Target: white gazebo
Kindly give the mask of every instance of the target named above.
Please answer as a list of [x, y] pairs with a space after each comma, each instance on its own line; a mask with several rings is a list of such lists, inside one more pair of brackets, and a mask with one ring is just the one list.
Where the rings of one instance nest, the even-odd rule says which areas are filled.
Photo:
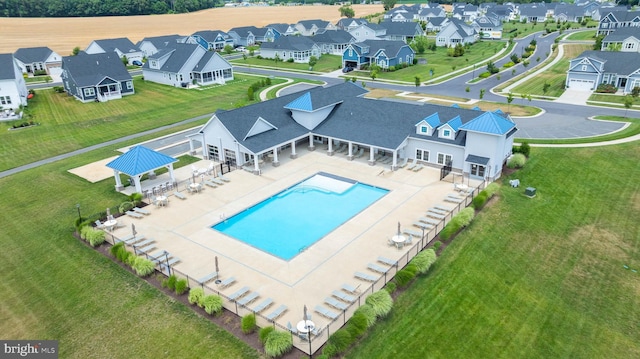
[[119, 175], [123, 173], [133, 178], [136, 192], [142, 193], [140, 180], [143, 175], [148, 173], [152, 179], [155, 175], [154, 170], [164, 167], [168, 169], [171, 180], [171, 182], [175, 182], [173, 168], [173, 164], [179, 160], [170, 156], [163, 154], [140, 145], [132, 148], [127, 152], [105, 165], [113, 169], [116, 183], [115, 187], [118, 192], [124, 189]]

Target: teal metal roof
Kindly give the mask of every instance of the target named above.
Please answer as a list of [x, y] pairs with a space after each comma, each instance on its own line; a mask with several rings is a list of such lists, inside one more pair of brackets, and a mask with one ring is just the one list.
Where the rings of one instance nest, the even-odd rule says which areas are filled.
[[473, 107], [472, 110], [473, 110], [482, 111], [480, 110], [482, 109], [477, 106]]
[[460, 127], [461, 129], [471, 131], [501, 135], [502, 135], [507, 133], [515, 127], [515, 123], [493, 112], [486, 112], [481, 115], [473, 119]]
[[134, 176], [145, 173], [178, 161], [177, 159], [163, 154], [139, 145], [132, 148], [127, 152], [105, 165], [108, 167], [117, 170], [130, 176]]
[[493, 112], [499, 115], [504, 115], [504, 113], [501, 109], [497, 109]]
[[452, 106], [451, 104], [451, 107], [455, 108], [459, 108], [461, 107], [457, 104], [455, 102]]
[[310, 92], [306, 92], [306, 93], [299, 97], [294, 100], [285, 106], [285, 108], [295, 110], [309, 111], [313, 111], [313, 107]]
[[438, 112], [435, 113], [425, 118], [424, 121], [428, 123], [432, 128], [437, 128], [441, 123]]
[[447, 123], [453, 130], [457, 132], [461, 125], [462, 125], [462, 121], [459, 115], [455, 117], [447, 122]]

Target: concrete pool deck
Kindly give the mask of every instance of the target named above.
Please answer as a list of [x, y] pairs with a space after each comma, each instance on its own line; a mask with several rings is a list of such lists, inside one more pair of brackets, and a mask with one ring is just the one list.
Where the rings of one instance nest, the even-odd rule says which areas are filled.
[[[283, 303], [289, 309], [275, 321], [281, 326], [301, 320], [304, 305], [312, 312], [316, 305], [324, 303], [324, 298], [328, 297], [344, 283], [365, 288], [371, 284], [355, 278], [353, 273], [360, 271], [379, 277], [383, 275], [366, 270], [368, 263], [375, 263], [379, 255], [395, 260], [405, 255], [409, 247], [401, 250], [388, 245], [388, 240], [396, 233], [398, 221], [405, 228], [421, 231], [411, 224], [424, 215], [427, 209], [438, 204], [444, 204], [443, 199], [455, 189], [451, 181], [439, 181], [440, 170], [426, 167], [417, 173], [403, 168], [392, 172], [387, 165], [369, 166], [365, 160], [348, 161], [344, 155], [327, 156], [326, 152], [300, 150], [296, 160], [283, 155], [279, 168], [266, 163], [260, 176], [239, 169], [224, 175], [231, 181], [217, 188], [206, 187], [199, 193], [190, 194], [184, 191], [185, 201], [170, 195], [167, 207], [146, 206], [151, 214], [140, 219], [119, 217], [125, 226], [112, 232], [117, 238], [131, 234], [130, 224], [134, 222], [138, 233], [155, 240], [156, 249], [149, 251], [165, 250], [181, 260], [173, 267], [181, 273], [197, 279], [215, 271], [214, 258], [218, 257], [221, 280], [231, 277], [236, 279], [235, 284], [221, 290], [211, 281], [208, 286], [228, 296], [246, 285], [261, 296], [247, 307], [252, 308], [266, 298], [272, 298], [274, 303], [260, 314], [265, 316]], [[306, 249], [288, 262], [213, 230], [211, 226], [303, 180], [321, 171], [390, 190], [388, 194]], [[180, 181], [191, 177], [191, 167], [187, 166], [176, 170], [176, 178]], [[324, 327], [332, 321], [314, 313], [315, 326]], [[203, 168], [208, 166], [209, 160], [194, 165]], [[313, 345], [315, 351], [326, 339], [326, 334], [323, 340]], [[258, 317], [258, 324], [263, 327], [267, 321]], [[295, 345], [307, 350], [298, 340], [293, 340]], [[476, 187], [480, 182], [472, 180], [470, 186]], [[313, 216], [313, 205], [308, 208], [309, 215]]]

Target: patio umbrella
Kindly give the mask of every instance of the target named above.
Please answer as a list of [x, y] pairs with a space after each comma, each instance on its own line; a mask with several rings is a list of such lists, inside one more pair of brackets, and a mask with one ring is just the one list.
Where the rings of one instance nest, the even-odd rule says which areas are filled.
[[215, 270], [218, 274], [219, 273], [218, 258], [219, 257], [215, 256]]
[[303, 320], [305, 320], [306, 321], [308, 317], [307, 314], [307, 310], [306, 303], [303, 308], [304, 316], [303, 315]]
[[196, 173], [192, 173], [192, 183], [196, 184], [194, 183], [196, 183], [195, 174]]
[[110, 209], [108, 206], [106, 209], [107, 220], [110, 220], [111, 215], [110, 210]]
[[398, 223], [397, 231], [398, 237], [401, 233], [401, 225], [399, 221]]
[[135, 225], [133, 222], [131, 225], [133, 237], [135, 237], [137, 234], [135, 227]]

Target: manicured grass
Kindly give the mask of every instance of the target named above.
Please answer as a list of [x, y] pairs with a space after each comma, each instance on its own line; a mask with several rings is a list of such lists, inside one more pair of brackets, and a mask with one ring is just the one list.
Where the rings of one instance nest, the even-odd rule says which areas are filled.
[[565, 37], [566, 40], [570, 40], [581, 41], [591, 40], [595, 41], [596, 30], [594, 29], [590, 29], [592, 30], [588, 30], [576, 32], [569, 34]]
[[[589, 97], [588, 101], [606, 102], [615, 104], [624, 105], [624, 101], [626, 96], [621, 95], [609, 94], [602, 94], [594, 93]], [[633, 102], [634, 106], [640, 105], [640, 98], [636, 97], [637, 98], [633, 98]]]
[[[256, 57], [248, 57], [245, 59], [240, 59], [232, 60], [231, 62], [238, 65], [250, 65], [270, 67], [282, 69], [290, 69], [304, 71], [309, 71], [309, 63], [299, 63], [283, 61], [278, 61], [277, 63], [272, 59], [259, 59]], [[337, 55], [323, 54], [318, 60], [312, 71], [317, 72], [331, 72], [340, 69], [342, 64], [342, 57]]]
[[2, 318], [0, 330], [4, 339], [18, 339], [31, 338], [60, 340], [60, 358], [148, 358], [173, 357], [258, 358], [259, 354], [229, 333], [196, 314], [190, 309], [169, 298], [96, 251], [91, 249], [72, 237], [73, 222], [77, 216], [75, 204], [80, 203], [82, 215], [100, 212], [108, 206], [119, 204], [125, 197], [113, 191], [113, 178], [92, 184], [65, 171], [71, 168], [114, 155], [115, 146], [61, 161], [0, 179], [0, 186], [4, 189], [0, 195], [0, 242], [3, 249], [0, 253], [0, 271], [5, 274], [0, 284]]
[[[419, 59], [424, 58], [429, 62], [425, 65], [414, 65], [400, 70], [389, 72], [380, 71], [377, 78], [384, 79], [402, 81], [414, 83], [415, 76], [419, 76], [422, 82], [444, 75], [453, 71], [453, 68], [460, 69], [474, 64], [483, 62], [487, 59], [495, 54], [505, 46], [505, 42], [499, 41], [482, 41], [470, 46], [465, 52], [463, 56], [457, 57], [451, 57], [447, 56], [447, 49], [441, 46], [434, 52], [427, 50], [424, 54], [415, 56]], [[359, 76], [368, 77], [370, 71], [353, 71]], [[430, 73], [431, 69], [433, 69], [433, 78]]]
[[553, 140], [531, 139], [515, 139], [520, 142], [525, 141], [531, 144], [573, 144], [609, 141], [629, 137], [640, 134], [640, 119], [628, 117], [627, 118], [614, 116], [596, 116], [595, 119], [601, 120], [621, 122], [627, 122], [631, 124], [624, 129], [615, 133], [592, 137], [585, 138]]
[[[448, 247], [427, 276], [419, 279], [397, 299], [390, 316], [376, 325], [360, 346], [356, 347], [346, 358], [371, 358], [381, 356], [411, 358], [602, 358], [606, 357], [625, 358], [637, 357], [640, 353], [640, 333], [637, 329], [640, 321], [640, 275], [630, 269], [640, 270], [640, 253], [638, 187], [637, 143], [582, 149], [531, 148], [531, 158], [525, 168], [504, 179], [519, 178], [523, 186], [519, 188], [502, 187], [497, 201], [484, 210], [464, 232]], [[522, 195], [525, 186], [537, 187], [537, 197], [530, 199]]]
[[[35, 83], [41, 83], [50, 82], [51, 80], [52, 79], [48, 76], [36, 76], [34, 77], [29, 77], [25, 78], [25, 82], [28, 84]], [[47, 77], [48, 79], [50, 81], [47, 81]]]
[[[4, 170], [45, 158], [121, 137], [133, 133], [137, 133], [213, 112], [219, 109], [227, 109], [247, 104], [247, 87], [255, 81], [256, 77], [237, 75], [235, 80], [221, 86], [208, 87], [201, 90], [187, 90], [143, 81], [140, 77], [134, 79], [136, 94], [117, 100], [101, 103], [81, 103], [69, 95], [54, 93], [52, 89], [36, 90], [36, 95], [29, 103], [28, 112], [33, 115], [32, 120], [41, 125], [17, 131], [5, 131], [11, 124], [0, 124], [0, 145], [3, 155], [0, 159], [0, 170]], [[274, 84], [285, 80], [273, 79]]]
[[[533, 78], [513, 89], [514, 94], [524, 93], [534, 95], [554, 97], [558, 97], [564, 92], [564, 88], [566, 76], [566, 72], [569, 66], [569, 61], [584, 51], [590, 49], [592, 45], [586, 44], [565, 44], [564, 51], [562, 59], [557, 62], [543, 73], [537, 75]], [[544, 94], [543, 87], [545, 83], [551, 84], [548, 91]]]
[[296, 79], [292, 81], [294, 82], [280, 85], [268, 91], [267, 95], [267, 99], [272, 99], [276, 98], [276, 96], [277, 92], [286, 87], [294, 85], [298, 83], [302, 83], [320, 85], [324, 84], [324, 82], [320, 81], [308, 80]]

